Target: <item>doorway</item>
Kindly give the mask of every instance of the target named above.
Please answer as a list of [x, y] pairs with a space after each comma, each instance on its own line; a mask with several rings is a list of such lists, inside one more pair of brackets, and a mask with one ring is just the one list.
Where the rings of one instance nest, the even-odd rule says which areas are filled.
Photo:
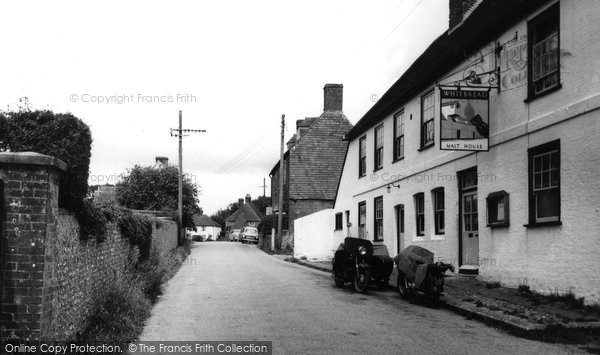
[[459, 225], [460, 238], [459, 239], [459, 254], [460, 273], [477, 274], [479, 265], [479, 236], [477, 184], [477, 167], [459, 173]]
[[397, 249], [397, 255], [404, 247], [404, 205], [400, 204], [395, 206], [396, 229], [396, 235], [397, 239], [396, 243]]

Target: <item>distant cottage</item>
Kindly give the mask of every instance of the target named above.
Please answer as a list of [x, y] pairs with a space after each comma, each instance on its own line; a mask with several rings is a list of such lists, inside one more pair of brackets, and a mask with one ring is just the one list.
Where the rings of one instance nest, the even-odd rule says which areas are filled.
[[241, 229], [247, 226], [252, 226], [257, 227], [262, 221], [266, 219], [264, 215], [251, 201], [251, 197], [248, 193], [245, 197], [245, 199], [241, 198], [238, 201], [238, 209], [233, 213], [226, 219], [226, 230], [229, 232], [235, 229]]

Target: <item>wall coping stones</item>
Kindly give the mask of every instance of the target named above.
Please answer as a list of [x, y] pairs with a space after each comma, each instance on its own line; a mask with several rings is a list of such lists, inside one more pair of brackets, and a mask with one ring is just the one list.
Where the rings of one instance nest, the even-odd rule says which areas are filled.
[[42, 154], [34, 152], [0, 152], [0, 164], [13, 164], [34, 165], [51, 166], [63, 171], [67, 171], [69, 165], [59, 159], [52, 156]]

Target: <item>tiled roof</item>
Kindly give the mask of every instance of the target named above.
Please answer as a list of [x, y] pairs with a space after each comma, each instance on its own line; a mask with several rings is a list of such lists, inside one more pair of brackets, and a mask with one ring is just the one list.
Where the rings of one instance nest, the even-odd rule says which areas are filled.
[[196, 226], [212, 226], [221, 227], [221, 225], [208, 216], [203, 214], [202, 215], [194, 214], [192, 218], [193, 221]]
[[266, 217], [250, 202], [244, 202], [241, 209], [240, 207], [225, 220], [231, 222], [240, 222], [240, 221], [244, 223], [249, 222], [259, 222], [263, 221]]
[[321, 116], [314, 120], [309, 128], [297, 141], [290, 153], [290, 165], [289, 170], [290, 182], [289, 199], [319, 199], [334, 200], [344, 162], [348, 142], [343, 140], [343, 137], [353, 126], [341, 111], [326, 111]]
[[460, 26], [439, 36], [426, 50], [358, 122], [347, 135], [347, 139], [351, 140], [356, 138], [414, 97], [433, 85], [438, 79], [464, 61], [466, 57], [472, 55], [482, 44], [496, 39], [497, 35], [524, 18], [530, 13], [551, 0], [483, 0], [464, 21]]

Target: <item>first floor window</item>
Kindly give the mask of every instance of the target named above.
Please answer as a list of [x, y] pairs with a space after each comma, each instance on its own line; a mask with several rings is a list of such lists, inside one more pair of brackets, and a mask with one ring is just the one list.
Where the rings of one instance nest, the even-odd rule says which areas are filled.
[[551, 7], [535, 18], [528, 23], [529, 79], [529, 96], [534, 97], [559, 86], [560, 62], [559, 31], [559, 3]]
[[359, 178], [365, 176], [366, 174], [366, 137], [363, 137], [359, 139]]
[[423, 148], [432, 145], [434, 142], [434, 119], [435, 115], [434, 96], [434, 90], [425, 95], [421, 99], [421, 148]]
[[445, 203], [444, 188], [440, 187], [432, 191], [432, 195], [434, 207], [434, 213], [435, 233], [439, 235], [444, 234], [445, 230]]
[[375, 212], [374, 210], [375, 219], [374, 232], [375, 236], [374, 240], [379, 241], [383, 240], [383, 197], [381, 196], [374, 199], [374, 204]]
[[404, 111], [402, 110], [394, 116], [394, 160], [398, 160], [404, 158]]
[[424, 236], [425, 229], [424, 224], [425, 224], [424, 205], [424, 193], [418, 193], [414, 195], [415, 212], [416, 220], [416, 236]]
[[358, 210], [359, 221], [358, 226], [359, 226], [358, 230], [359, 234], [359, 238], [365, 239], [366, 235], [365, 229], [366, 221], [366, 202], [364, 201], [360, 202], [358, 207], [359, 211]]
[[375, 130], [374, 136], [375, 136], [374, 159], [374, 170], [376, 170], [382, 168], [383, 164], [383, 125], [379, 125]]
[[343, 217], [342, 213], [336, 213], [335, 218], [335, 230], [339, 230], [343, 229]]
[[558, 140], [536, 147], [529, 149], [529, 185], [530, 197], [529, 202], [530, 224], [549, 222], [556, 222], [560, 221], [560, 141]]

